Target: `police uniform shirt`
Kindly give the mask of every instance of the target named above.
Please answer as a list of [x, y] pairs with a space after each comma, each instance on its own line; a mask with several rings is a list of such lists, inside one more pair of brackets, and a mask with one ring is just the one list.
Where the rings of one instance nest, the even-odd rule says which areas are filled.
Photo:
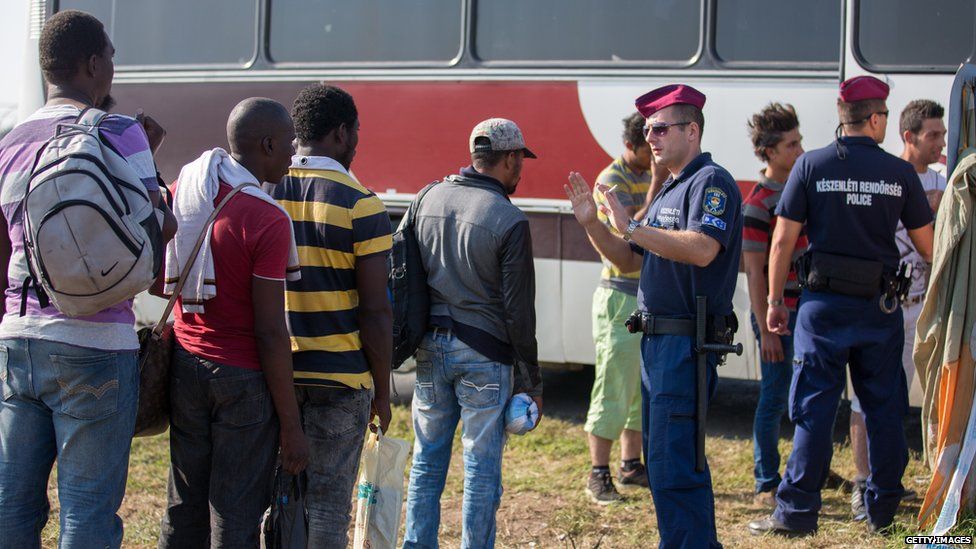
[[805, 153], [797, 160], [785, 187], [775, 214], [805, 224], [811, 250], [883, 262], [888, 268], [897, 268], [900, 255], [894, 236], [899, 219], [911, 231], [932, 222], [932, 215], [918, 176], [911, 164], [886, 152], [870, 137], [845, 137], [827, 147]]
[[680, 174], [667, 180], [649, 208], [644, 224], [668, 230], [687, 230], [702, 233], [718, 241], [722, 248], [712, 262], [704, 268], [663, 258], [631, 243], [632, 250], [643, 255], [638, 297], [640, 309], [654, 315], [686, 317], [694, 315], [696, 296], [706, 295], [709, 314], [726, 315], [732, 313], [732, 301], [740, 259], [742, 240], [741, 194], [733, 177], [723, 168], [712, 161], [710, 153], [702, 153], [686, 166]]

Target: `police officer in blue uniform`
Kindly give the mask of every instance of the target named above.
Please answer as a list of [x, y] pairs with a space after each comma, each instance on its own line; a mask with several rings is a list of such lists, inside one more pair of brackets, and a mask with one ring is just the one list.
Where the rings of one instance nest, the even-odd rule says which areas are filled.
[[873, 531], [890, 526], [903, 492], [901, 480], [908, 458], [902, 423], [908, 405], [906, 383], [901, 361], [904, 340], [902, 315], [897, 298], [905, 276], [899, 276], [899, 252], [895, 240], [896, 226], [901, 220], [920, 254], [930, 262], [933, 236], [932, 217], [921, 183], [910, 164], [880, 149], [888, 119], [888, 85], [865, 75], [842, 82], [838, 104], [840, 136], [832, 145], [801, 155], [790, 174], [776, 213], [779, 218], [771, 244], [767, 324], [774, 333], [787, 334], [788, 313], [783, 304], [783, 291], [795, 240], [805, 222], [810, 245], [798, 268], [803, 287], [794, 334], [794, 375], [790, 398], [790, 414], [795, 426], [793, 450], [777, 493], [777, 508], [770, 517], [749, 523], [751, 533], [809, 534], [816, 531], [822, 488], [828, 473], [832, 451], [831, 435], [839, 400], [846, 382], [845, 363], [850, 365], [852, 382], [866, 417], [870, 470], [865, 499], [868, 520]]
[[[653, 90], [637, 99], [636, 106], [646, 119], [645, 134], [657, 163], [671, 172], [641, 224], [630, 218], [608, 187], [600, 186], [608, 201], [601, 206], [623, 238], [613, 236], [599, 220], [590, 188], [578, 173], [571, 173], [566, 189], [576, 216], [596, 248], [624, 272], [641, 271], [638, 300], [642, 347], [643, 447], [663, 548], [721, 547], [717, 539], [710, 472], [702, 456], [696, 468], [696, 370], [695, 317], [697, 297], [706, 297], [710, 342], [734, 331], [732, 300], [740, 260], [742, 224], [740, 191], [731, 175], [700, 150], [705, 96], [690, 86], [672, 85]], [[702, 391], [707, 401], [715, 392], [718, 355], [708, 351], [702, 364], [707, 389]]]

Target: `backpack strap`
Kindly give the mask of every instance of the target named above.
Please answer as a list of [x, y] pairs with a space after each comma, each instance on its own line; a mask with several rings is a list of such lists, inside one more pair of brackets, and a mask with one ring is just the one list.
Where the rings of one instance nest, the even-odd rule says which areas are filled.
[[108, 115], [108, 113], [100, 109], [93, 107], [87, 107], [81, 111], [74, 124], [94, 127], [99, 125], [104, 118]]
[[209, 227], [214, 223], [219, 213], [226, 204], [239, 192], [249, 187], [261, 188], [257, 185], [252, 183], [244, 183], [233, 188], [222, 200], [216, 207], [205, 223], [197, 240], [175, 286], [174, 291], [169, 300], [160, 319], [153, 329], [153, 336], [157, 337], [161, 336], [163, 330], [181, 292], [187, 278], [200, 250], [208, 232]]
[[404, 216], [404, 220], [403, 227], [406, 228], [408, 227], [412, 229], [415, 223], [416, 213], [422, 200], [425, 196], [439, 181], [434, 181], [426, 186], [418, 192], [414, 199], [409, 206]]

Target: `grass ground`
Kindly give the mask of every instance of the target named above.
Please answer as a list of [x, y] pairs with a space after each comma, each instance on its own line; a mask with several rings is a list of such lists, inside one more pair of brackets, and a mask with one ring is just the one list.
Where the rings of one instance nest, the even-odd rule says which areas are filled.
[[[578, 421], [547, 417], [536, 431], [527, 436], [510, 438], [504, 459], [505, 491], [498, 515], [498, 547], [624, 548], [657, 546], [658, 535], [650, 494], [642, 490], [625, 491], [623, 504], [603, 508], [590, 504], [582, 492], [589, 465], [584, 433]], [[752, 446], [748, 438], [709, 437], [707, 447], [714, 484], [719, 538], [727, 547], [753, 546], [803, 548], [838, 547], [904, 547], [903, 536], [913, 534], [918, 503], [904, 504], [897, 519], [897, 530], [886, 538], [869, 533], [863, 524], [849, 521], [848, 494], [836, 489], [824, 491], [824, 507], [818, 535], [800, 540], [788, 540], [772, 537], [754, 538], [744, 528], [745, 523], [765, 513], [752, 505]], [[164, 436], [134, 440], [126, 498], [119, 513], [125, 522], [125, 547], [155, 547], [161, 515], [166, 503], [166, 482], [168, 463], [168, 438]], [[458, 547], [460, 532], [460, 511], [462, 495], [460, 443], [457, 443], [443, 499], [441, 540], [444, 547]], [[918, 455], [913, 454], [905, 477], [907, 486], [923, 492], [928, 478]], [[390, 436], [411, 439], [409, 408], [396, 406]], [[853, 472], [849, 446], [836, 446], [832, 468], [849, 479]], [[56, 547], [58, 502], [51, 481], [52, 516], [44, 533], [44, 547]], [[976, 532], [976, 520], [968, 520], [957, 533]], [[780, 444], [784, 456], [788, 454], [791, 445], [785, 440]]]

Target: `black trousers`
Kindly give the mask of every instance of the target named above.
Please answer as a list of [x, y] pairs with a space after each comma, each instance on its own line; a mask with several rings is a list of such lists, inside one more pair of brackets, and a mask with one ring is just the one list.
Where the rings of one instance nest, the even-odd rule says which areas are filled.
[[214, 547], [243, 548], [259, 548], [261, 517], [271, 503], [274, 470], [279, 446], [279, 428], [270, 394], [262, 372], [212, 362], [196, 356], [177, 346], [174, 356], [171, 375], [171, 427], [170, 444], [171, 464], [168, 487], [168, 505], [161, 525], [160, 548], [191, 549]]

